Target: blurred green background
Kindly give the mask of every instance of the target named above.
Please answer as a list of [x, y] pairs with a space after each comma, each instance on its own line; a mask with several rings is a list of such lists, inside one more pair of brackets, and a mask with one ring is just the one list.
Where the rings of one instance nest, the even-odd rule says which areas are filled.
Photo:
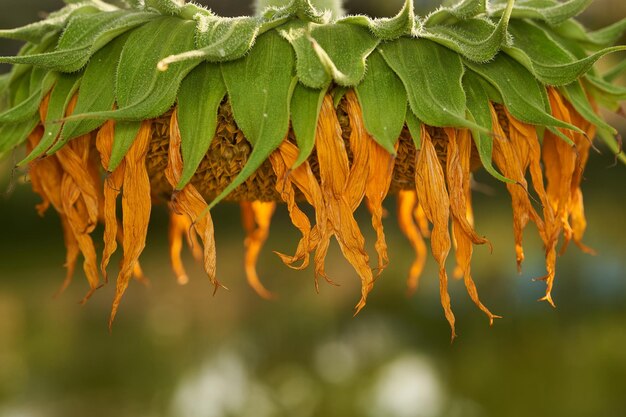
[[[413, 255], [391, 215], [385, 222], [392, 262], [371, 295], [367, 308], [355, 319], [351, 313], [359, 295], [359, 280], [334, 245], [327, 261], [329, 274], [342, 285], [338, 288], [322, 286], [320, 296], [314, 293], [312, 271], [296, 272], [283, 267], [271, 250], [293, 251], [298, 238], [283, 207], [278, 210], [259, 270], [266, 285], [280, 294], [278, 301], [262, 301], [246, 285], [242, 263], [243, 235], [236, 206], [224, 204], [214, 211], [220, 278], [230, 289], [214, 296], [199, 266], [186, 256], [191, 283], [183, 288], [176, 284], [167, 261], [167, 215], [164, 207], [155, 207], [143, 263], [151, 289], [132, 282], [111, 335], [105, 328], [115, 285], [104, 286], [84, 308], [77, 304], [88, 288], [80, 272], [65, 295], [52, 299], [63, 278], [64, 249], [59, 220], [53, 212], [40, 219], [33, 208], [38, 201], [21, 173], [11, 171], [12, 159], [0, 163], [0, 417], [117, 417], [326, 416], [422, 417], [543, 416], [559, 417], [626, 416], [626, 224], [624, 218], [626, 171], [604, 148], [602, 155], [593, 154], [583, 187], [589, 224], [586, 242], [600, 252], [596, 258], [581, 254], [574, 246], [559, 260], [555, 294], [558, 310], [537, 302], [545, 286], [531, 279], [544, 274], [542, 250], [536, 233], [531, 226], [526, 237], [527, 260], [521, 277], [515, 270], [510, 203], [505, 188], [481, 173], [477, 178], [492, 192], [475, 197], [477, 229], [494, 243], [493, 255], [483, 248], [477, 248], [472, 269], [484, 304], [505, 317], [490, 328], [485, 317], [471, 303], [461, 282], [452, 282], [451, 293], [460, 338], [450, 346], [449, 329], [440, 308], [435, 263], [430, 259], [418, 294], [407, 298], [404, 283]], [[60, 0], [0, 0], [0, 29], [23, 25], [60, 6]], [[582, 18], [589, 27], [598, 27], [626, 16], [624, 0], [596, 0]], [[401, 1], [350, 0], [348, 10], [386, 17], [398, 11]], [[249, 12], [248, 4], [239, 0], [203, 2], [226, 16]], [[368, 213], [359, 210], [358, 217], [371, 243]], [[1, 40], [1, 54], [13, 54], [19, 44]], [[429, 10], [435, 5], [417, 1], [418, 9]], [[390, 198], [386, 206], [392, 214], [395, 204]], [[612, 120], [625, 132], [624, 120]]]

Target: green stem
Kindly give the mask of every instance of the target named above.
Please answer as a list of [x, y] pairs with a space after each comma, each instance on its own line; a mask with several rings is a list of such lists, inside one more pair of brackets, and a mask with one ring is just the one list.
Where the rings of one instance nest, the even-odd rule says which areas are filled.
[[[343, 0], [309, 0], [312, 5], [316, 8], [322, 10], [330, 10], [332, 13], [334, 18], [342, 17], [345, 13], [343, 7]], [[281, 7], [289, 4], [294, 0], [256, 0], [256, 11], [258, 15], [269, 6]]]

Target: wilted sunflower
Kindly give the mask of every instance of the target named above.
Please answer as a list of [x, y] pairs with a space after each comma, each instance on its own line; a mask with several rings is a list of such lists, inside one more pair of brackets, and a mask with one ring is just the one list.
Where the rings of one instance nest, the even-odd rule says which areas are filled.
[[[0, 156], [26, 143], [28, 154], [17, 166], [27, 167], [34, 190], [42, 196], [41, 215], [51, 204], [61, 217], [67, 251], [67, 286], [80, 253], [90, 288], [86, 301], [107, 277], [107, 263], [120, 243], [123, 250], [111, 320], [132, 277], [144, 279], [138, 261], [144, 246], [153, 201], [170, 205], [170, 257], [179, 282], [188, 281], [180, 256], [184, 236], [217, 290], [216, 246], [210, 209], [223, 200], [240, 203], [247, 237], [244, 245], [247, 280], [262, 297], [271, 297], [258, 278], [255, 265], [268, 234], [276, 203], [286, 203], [292, 222], [302, 235], [293, 255], [279, 255], [286, 265], [304, 270], [313, 258], [315, 278], [330, 281], [323, 264], [333, 235], [360, 278], [363, 292], [355, 311], [361, 311], [376, 280], [389, 262], [383, 227], [383, 202], [388, 195], [397, 196], [399, 224], [417, 255], [409, 275], [409, 287], [416, 290], [426, 257], [425, 238], [430, 238], [433, 256], [439, 265], [441, 301], [454, 335], [454, 320], [447, 288], [446, 258], [454, 245], [457, 263], [456, 276], [463, 278], [470, 297], [491, 321], [496, 317], [479, 300], [469, 265], [474, 245], [491, 244], [474, 230], [471, 199], [472, 172], [482, 167], [506, 186], [512, 198], [517, 265], [523, 262], [522, 233], [529, 221], [535, 223], [546, 249], [546, 300], [551, 304], [558, 241], [573, 242], [589, 253], [581, 242], [586, 226], [580, 182], [596, 132], [618, 154], [616, 131], [598, 115], [598, 105], [616, 112], [626, 90], [611, 84], [626, 67], [623, 62], [602, 75], [594, 66], [598, 58], [626, 47], [611, 47], [626, 29], [626, 20], [591, 33], [574, 19], [591, 1], [522, 0], [510, 1], [465, 0], [420, 18], [409, 0], [397, 16], [385, 19], [343, 15], [338, 3], [309, 0], [271, 0], [259, 3], [256, 17], [222, 18], [197, 5], [174, 0], [127, 0], [127, 7], [119, 8], [98, 0], [73, 1], [41, 22], [17, 29], [0, 31], [0, 36], [27, 41], [18, 56], [0, 58], [0, 62], [13, 64], [12, 71], [1, 78], [5, 111], [0, 114]], [[373, 270], [354, 212], [365, 200], [376, 235], [376, 266]], [[104, 223], [104, 251], [99, 265], [92, 234], [98, 222]], [[304, 204], [314, 208], [314, 220], [301, 210]], [[115, 211], [121, 195], [121, 212]]]

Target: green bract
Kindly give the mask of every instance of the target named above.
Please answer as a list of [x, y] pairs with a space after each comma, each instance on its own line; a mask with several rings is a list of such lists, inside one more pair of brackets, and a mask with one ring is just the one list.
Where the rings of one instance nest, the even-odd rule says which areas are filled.
[[[329, 92], [340, 98], [347, 89], [354, 88], [362, 108], [365, 127], [377, 142], [391, 153], [405, 124], [419, 147], [419, 123], [432, 126], [470, 128], [484, 167], [497, 178], [507, 180], [491, 166], [492, 140], [488, 101], [501, 102], [518, 120], [551, 130], [568, 141], [561, 129], [578, 129], [553, 117], [545, 88], [556, 85], [583, 117], [598, 126], [602, 137], [612, 149], [618, 149], [614, 131], [596, 112], [595, 103], [615, 110], [626, 97], [626, 90], [610, 83], [626, 69], [622, 63], [603, 76], [592, 67], [604, 55], [626, 50], [625, 46], [611, 46], [626, 29], [626, 20], [592, 33], [572, 19], [588, 6], [591, 0], [496, 0], [465, 0], [422, 17], [416, 16], [409, 0], [394, 18], [374, 19], [364, 16], [341, 17], [338, 10], [327, 11], [315, 8], [308, 0], [284, 1], [284, 5], [262, 8], [255, 17], [223, 18], [202, 7], [173, 0], [133, 0], [123, 9], [98, 0], [74, 2], [40, 22], [17, 29], [0, 30], [0, 36], [28, 42], [17, 56], [0, 57], [0, 62], [14, 64], [11, 73], [0, 79], [0, 156], [23, 143], [37, 123], [40, 102], [49, 94], [44, 138], [22, 163], [59, 150], [69, 141], [98, 128], [107, 120], [118, 121], [109, 169], [114, 170], [132, 145], [142, 120], [162, 116], [178, 101], [184, 171], [178, 187], [182, 188], [192, 177], [211, 143], [217, 124], [217, 110], [226, 96], [230, 102], [236, 122], [254, 149], [240, 175], [213, 205], [253, 173], [283, 141], [291, 126], [301, 151], [297, 166], [313, 152], [317, 120], [323, 98]], [[66, 117], [68, 104], [79, 93], [73, 115]]]

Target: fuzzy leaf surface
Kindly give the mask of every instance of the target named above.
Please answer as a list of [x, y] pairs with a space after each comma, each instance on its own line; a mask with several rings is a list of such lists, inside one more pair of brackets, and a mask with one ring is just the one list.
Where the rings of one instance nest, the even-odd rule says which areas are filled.
[[503, 54], [498, 54], [492, 62], [483, 64], [477, 64], [467, 60], [466, 65], [485, 79], [498, 90], [506, 107], [514, 117], [523, 122], [536, 125], [564, 128], [579, 131], [573, 126], [556, 119], [546, 111], [545, 87], [539, 85], [534, 76], [526, 69], [511, 58]]
[[403, 82], [411, 109], [422, 122], [432, 126], [447, 127], [451, 126], [473, 128], [479, 127], [465, 118], [466, 106], [466, 97], [461, 82], [464, 68], [458, 54], [434, 42], [424, 39], [413, 39], [401, 38], [395, 41], [381, 44], [379, 50], [387, 63]]
[[[123, 36], [116, 39], [94, 54], [85, 70], [79, 90], [77, 103], [73, 115], [111, 110], [115, 103], [115, 85], [119, 58], [128, 36]], [[95, 130], [103, 124], [104, 120], [100, 119], [85, 119], [75, 121], [69, 120], [65, 122], [58, 141], [47, 154], [55, 153], [70, 140]]]
[[407, 110], [407, 97], [405, 88], [401, 80], [387, 64], [382, 56], [376, 51], [370, 55], [368, 62], [368, 70], [362, 83], [357, 86], [355, 90], [362, 109], [363, 119], [366, 130], [372, 135], [376, 142], [391, 154], [396, 154], [395, 145], [403, 129]]
[[340, 20], [339, 23], [344, 23], [356, 25], [364, 27], [370, 30], [378, 39], [385, 40], [393, 40], [403, 36], [409, 36], [417, 34], [417, 27], [418, 23], [415, 14], [413, 0], [405, 0], [403, 7], [397, 15], [391, 18], [372, 18], [362, 15], [349, 16]]
[[177, 189], [181, 189], [190, 181], [208, 150], [215, 135], [217, 124], [217, 111], [226, 94], [226, 87], [222, 78], [221, 69], [218, 64], [208, 63], [202, 63], [197, 67], [183, 80], [178, 95], [178, 119], [181, 138], [181, 147], [184, 164], [180, 180]]
[[72, 17], [77, 16], [97, 13], [101, 11], [113, 11], [115, 7], [102, 2], [86, 1], [71, 4], [57, 11], [52, 13], [45, 19], [41, 21], [29, 24], [20, 28], [0, 30], [0, 38], [14, 39], [34, 43], [39, 43], [52, 32], [57, 32], [63, 29]]
[[71, 20], [60, 39], [55, 51], [46, 53], [11, 57], [1, 57], [0, 62], [13, 64], [17, 63], [33, 65], [67, 73], [77, 71], [83, 68], [94, 53], [116, 37], [133, 28], [143, 24], [156, 17], [154, 13], [131, 13], [121, 11], [105, 12], [89, 15], [80, 15]]
[[48, 105], [48, 111], [44, 125], [45, 129], [43, 136], [40, 142], [24, 160], [19, 163], [20, 166], [29, 163], [46, 151], [57, 139], [62, 127], [61, 119], [65, 116], [65, 112], [69, 103], [79, 86], [82, 74], [77, 73], [71, 74], [59, 74], [57, 81], [50, 94], [50, 99]]
[[295, 51], [297, 58], [297, 72], [300, 82], [311, 88], [320, 89], [327, 85], [333, 80], [341, 86], [355, 86], [359, 84], [365, 75], [367, 57], [375, 49], [379, 42], [369, 30], [363, 27], [349, 24], [339, 24], [321, 25], [296, 21], [278, 30], [280, 34], [289, 41]]
[[[478, 75], [472, 71], [467, 71], [463, 78], [463, 85], [467, 93], [467, 106], [469, 112], [476, 122], [482, 126], [487, 126], [492, 133], [493, 127], [489, 105], [490, 100], [489, 95], [485, 87], [486, 82]], [[510, 181], [495, 169], [492, 162], [493, 142], [493, 137], [489, 134], [482, 133], [472, 128], [472, 136], [479, 154], [481, 162], [486, 171], [499, 180], [506, 182]]]
[[291, 96], [297, 80], [294, 72], [295, 58], [292, 47], [273, 30], [258, 38], [256, 45], [245, 58], [235, 61], [221, 64], [223, 77], [226, 85], [235, 120], [238, 126], [253, 146], [253, 150], [245, 166], [235, 180], [211, 203], [210, 208], [214, 206], [256, 171], [275, 149], [282, 143], [288, 132]]
[[523, 65], [537, 78], [545, 84], [552, 85], [564, 85], [569, 84], [591, 69], [597, 60], [609, 53], [626, 50], [626, 46], [610, 47], [597, 52], [583, 59], [577, 59], [552, 38], [544, 30], [529, 22], [517, 20], [511, 23], [510, 30], [514, 38], [514, 45], [510, 47], [505, 47], [504, 51]]
[[[552, 0], [517, 0], [512, 12], [512, 17], [516, 19], [531, 19], [545, 22], [551, 26], [556, 26], [571, 18], [576, 16], [586, 9], [594, 0], [571, 0], [563, 2]], [[499, 4], [492, 6], [492, 16], [498, 16], [504, 13], [506, 7], [501, 0]]]
[[298, 157], [292, 169], [297, 168], [309, 158], [314, 148], [318, 120], [322, 104], [328, 88], [323, 88], [319, 90], [309, 88], [298, 82], [293, 94], [291, 104], [291, 121], [299, 151]]

